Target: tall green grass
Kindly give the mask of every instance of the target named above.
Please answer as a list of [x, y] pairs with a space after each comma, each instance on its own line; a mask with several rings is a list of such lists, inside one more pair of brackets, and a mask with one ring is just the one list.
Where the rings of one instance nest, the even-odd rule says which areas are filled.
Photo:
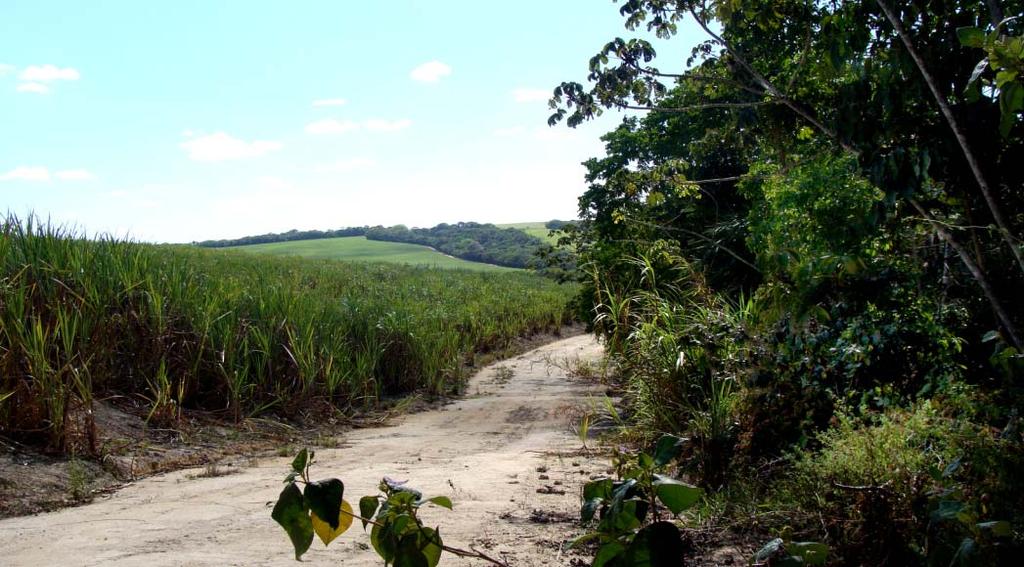
[[288, 415], [316, 398], [344, 409], [372, 406], [386, 396], [421, 390], [437, 396], [457, 389], [463, 380], [463, 365], [474, 352], [503, 348], [516, 336], [562, 326], [573, 291], [527, 273], [486, 273], [379, 264], [362, 264], [255, 256], [182, 247], [148, 245], [110, 238], [87, 240], [64, 228], [9, 217], [0, 224], [0, 429], [10, 435], [44, 441], [56, 449], [79, 443], [93, 397], [115, 393], [139, 396], [149, 401], [151, 420], [175, 421], [183, 407], [222, 411], [236, 419], [270, 410]]

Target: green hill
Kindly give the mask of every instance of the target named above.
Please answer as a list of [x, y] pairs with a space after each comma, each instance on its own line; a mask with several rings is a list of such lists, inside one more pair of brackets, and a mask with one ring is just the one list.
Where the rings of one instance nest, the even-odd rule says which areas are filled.
[[308, 258], [371, 262], [384, 262], [417, 265], [426, 265], [445, 268], [487, 271], [505, 271], [514, 269], [494, 265], [468, 261], [448, 256], [428, 247], [419, 245], [384, 241], [369, 240], [361, 236], [279, 242], [226, 248], [250, 253], [283, 256], [299, 256]]
[[539, 238], [549, 244], [553, 245], [557, 245], [557, 238], [549, 236], [550, 230], [545, 227], [546, 222], [523, 222], [521, 223], [514, 223], [502, 224], [496, 225], [500, 228], [514, 228], [522, 231], [532, 236]]

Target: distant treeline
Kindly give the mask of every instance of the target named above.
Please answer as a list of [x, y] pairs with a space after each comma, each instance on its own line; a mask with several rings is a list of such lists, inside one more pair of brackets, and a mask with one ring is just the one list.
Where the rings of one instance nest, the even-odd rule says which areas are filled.
[[294, 230], [283, 233], [270, 233], [261, 235], [249, 236], [236, 239], [208, 240], [193, 243], [199, 247], [215, 248], [250, 245], [278, 242], [357, 236], [364, 236], [369, 227], [354, 227], [323, 231], [317, 230], [300, 231]]
[[484, 224], [469, 222], [462, 222], [454, 224], [440, 224], [430, 229], [416, 228], [410, 229], [403, 225], [388, 227], [376, 226], [365, 231], [366, 239], [417, 244], [428, 246], [446, 254], [467, 260], [517, 268], [530, 268], [536, 253], [545, 243], [540, 239], [515, 228], [500, 228], [492, 224]]
[[[462, 222], [453, 224], [442, 223], [432, 228], [408, 228], [404, 225], [364, 227], [354, 227], [323, 231], [317, 230], [300, 231], [294, 230], [283, 233], [274, 233], [231, 239], [202, 241], [193, 244], [201, 247], [218, 248], [280, 242], [358, 236], [373, 240], [417, 244], [431, 247], [443, 253], [466, 260], [516, 268], [529, 268], [559, 280], [565, 279], [575, 266], [570, 253], [564, 250], [556, 249], [539, 238], [516, 228], [500, 228], [494, 225], [470, 222]], [[551, 220], [544, 224], [550, 230], [562, 229], [573, 223], [569, 221]]]

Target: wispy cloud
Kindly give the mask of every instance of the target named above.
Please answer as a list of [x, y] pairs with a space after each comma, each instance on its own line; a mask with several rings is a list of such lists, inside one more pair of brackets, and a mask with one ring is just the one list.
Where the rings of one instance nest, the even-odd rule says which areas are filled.
[[48, 82], [58, 80], [79, 80], [80, 74], [75, 68], [62, 68], [49, 64], [45, 65], [35, 65], [27, 67], [20, 73], [19, 78], [24, 81], [35, 82]]
[[343, 159], [333, 162], [315, 167], [315, 171], [319, 173], [330, 173], [347, 172], [355, 170], [369, 168], [376, 165], [376, 161], [368, 158], [358, 157]]
[[0, 175], [0, 181], [22, 181], [45, 182], [50, 181], [50, 174], [47, 168], [43, 167], [27, 166], [20, 166], [1, 174]]
[[342, 98], [332, 98], [328, 99], [321, 99], [312, 101], [312, 106], [317, 107], [332, 107], [345, 105], [347, 102], [347, 100]]
[[350, 120], [339, 120], [331, 118], [313, 122], [306, 125], [305, 130], [308, 134], [318, 135], [333, 134], [339, 134], [364, 129], [370, 132], [393, 132], [405, 129], [412, 125], [412, 121], [407, 119], [392, 120], [378, 119], [369, 119], [360, 123]]
[[12, 72], [16, 69], [13, 65], [2, 63], [0, 63], [0, 76], [3, 76]]
[[214, 162], [244, 159], [258, 157], [283, 148], [281, 142], [257, 140], [250, 142], [233, 137], [223, 132], [217, 132], [209, 135], [193, 138], [179, 145], [187, 152], [189, 158], [195, 161]]
[[412, 125], [412, 121], [407, 119], [395, 120], [369, 119], [364, 123], [366, 130], [373, 132], [391, 132], [405, 129]]
[[67, 170], [59, 171], [54, 174], [56, 178], [65, 181], [86, 181], [95, 179], [95, 176], [90, 171], [83, 169], [73, 169], [71, 170]]
[[422, 64], [413, 69], [410, 73], [410, 77], [415, 81], [432, 83], [437, 82], [442, 78], [451, 75], [452, 71], [451, 67], [446, 64], [436, 60], [433, 60]]
[[336, 119], [323, 119], [306, 125], [305, 130], [307, 133], [316, 135], [325, 134], [339, 134], [359, 129], [359, 124], [350, 120], [341, 121]]
[[551, 98], [551, 92], [543, 89], [529, 88], [518, 88], [511, 91], [515, 102], [524, 103], [546, 101]]
[[15, 89], [19, 92], [25, 92], [39, 94], [47, 94], [50, 92], [50, 88], [44, 84], [36, 82], [19, 83]]

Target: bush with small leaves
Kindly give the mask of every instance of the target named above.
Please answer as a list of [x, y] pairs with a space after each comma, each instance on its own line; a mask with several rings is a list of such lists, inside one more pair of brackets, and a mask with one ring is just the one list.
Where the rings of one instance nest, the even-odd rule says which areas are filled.
[[679, 455], [684, 440], [667, 434], [658, 440], [652, 455], [644, 452], [620, 457], [616, 464], [618, 479], [607, 478], [591, 481], [584, 486], [581, 519], [586, 525], [598, 517], [597, 529], [576, 539], [573, 546], [596, 540], [599, 545], [592, 567], [679, 567], [685, 550], [681, 532], [671, 519], [698, 502], [704, 494], [701, 489], [660, 473]]

